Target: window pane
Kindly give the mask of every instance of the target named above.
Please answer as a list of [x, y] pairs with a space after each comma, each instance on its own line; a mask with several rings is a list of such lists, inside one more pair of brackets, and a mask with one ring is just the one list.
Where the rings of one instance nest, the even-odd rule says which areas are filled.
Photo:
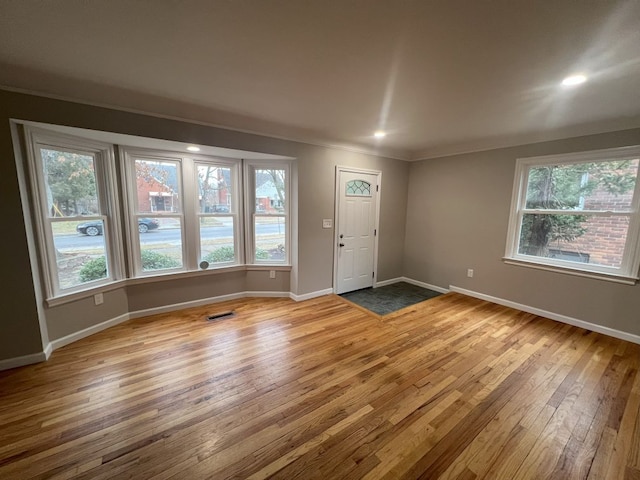
[[284, 169], [255, 169], [255, 203], [256, 213], [271, 214], [283, 213], [285, 210], [285, 196], [286, 174]]
[[362, 196], [371, 197], [371, 184], [363, 180], [352, 180], [347, 182], [345, 188], [345, 195], [350, 196]]
[[176, 218], [146, 217], [140, 217], [138, 220], [138, 224], [142, 269], [144, 271], [151, 271], [176, 268], [182, 267], [183, 263], [182, 252], [182, 224], [180, 219]]
[[631, 207], [638, 169], [638, 160], [630, 160], [575, 164], [553, 165], [530, 168], [529, 175], [526, 202], [526, 209], [545, 209], [629, 211]]
[[44, 173], [45, 189], [47, 205], [47, 212], [50, 217], [62, 217], [82, 215], [90, 215], [101, 214], [97, 195], [94, 159], [92, 155], [75, 153], [58, 150], [40, 148]]
[[286, 218], [283, 216], [272, 216], [268, 217], [256, 215], [254, 219], [255, 243], [255, 255], [256, 261], [269, 261], [284, 262], [286, 258], [285, 244], [286, 232]]
[[84, 222], [74, 221], [67, 221], [51, 222], [57, 268], [58, 282], [61, 289], [66, 289], [108, 277], [107, 266], [105, 254], [105, 240], [103, 233], [104, 229], [102, 219]]
[[200, 217], [200, 230], [201, 260], [207, 261], [209, 264], [237, 262], [234, 241], [234, 218], [230, 216], [217, 216], [213, 217]]
[[546, 258], [550, 258], [617, 268], [621, 267], [629, 224], [629, 217], [620, 215], [602, 216], [576, 215], [558, 215], [524, 214], [520, 238], [519, 254], [523, 254]]
[[198, 165], [197, 169], [199, 206], [200, 213], [228, 213], [232, 211], [232, 193], [231, 167], [220, 167], [213, 165]]
[[155, 213], [159, 212], [174, 213], [181, 211], [180, 205], [179, 174], [179, 162], [136, 159], [135, 164], [137, 199], [137, 208], [138, 213]]

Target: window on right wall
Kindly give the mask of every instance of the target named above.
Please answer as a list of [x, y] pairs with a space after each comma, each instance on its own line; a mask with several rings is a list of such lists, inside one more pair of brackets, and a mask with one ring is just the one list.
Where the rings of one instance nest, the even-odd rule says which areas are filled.
[[505, 258], [506, 262], [586, 276], [604, 278], [626, 283], [636, 283], [640, 264], [640, 188], [638, 180], [640, 161], [640, 146], [635, 146], [562, 155], [517, 159], [516, 170]]

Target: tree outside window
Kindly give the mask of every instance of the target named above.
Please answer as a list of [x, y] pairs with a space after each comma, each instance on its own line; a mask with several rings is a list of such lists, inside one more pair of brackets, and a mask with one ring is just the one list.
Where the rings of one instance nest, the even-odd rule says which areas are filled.
[[516, 176], [516, 185], [520, 185], [515, 197], [506, 258], [623, 276], [636, 277], [639, 260], [636, 253], [637, 233], [639, 227], [637, 189], [640, 149], [632, 148], [545, 158], [523, 159], [518, 161]]

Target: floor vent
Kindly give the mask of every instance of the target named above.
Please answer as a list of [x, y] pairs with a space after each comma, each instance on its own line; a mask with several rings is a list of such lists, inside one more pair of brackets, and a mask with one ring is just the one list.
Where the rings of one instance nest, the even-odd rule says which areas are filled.
[[217, 321], [221, 320], [235, 317], [235, 313], [232, 311], [226, 311], [228, 312], [224, 312], [217, 314], [207, 316], [207, 320], [210, 321]]

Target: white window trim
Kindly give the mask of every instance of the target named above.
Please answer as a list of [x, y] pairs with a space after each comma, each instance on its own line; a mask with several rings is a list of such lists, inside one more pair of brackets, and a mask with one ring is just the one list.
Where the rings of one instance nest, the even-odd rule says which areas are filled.
[[[263, 160], [249, 161], [244, 160], [244, 197], [245, 201], [244, 220], [246, 236], [245, 253], [245, 264], [255, 266], [291, 266], [291, 232], [293, 227], [291, 223], [291, 169], [292, 162], [287, 160], [277, 161], [261, 161]], [[261, 216], [284, 217], [286, 226], [285, 241], [285, 259], [280, 262], [275, 262], [271, 260], [259, 260], [255, 258], [255, 232], [254, 228], [256, 216]], [[286, 190], [285, 199], [285, 210], [284, 214], [264, 214], [256, 212], [256, 202], [255, 169], [285, 169], [285, 186]]]
[[[24, 126], [29, 184], [33, 200], [36, 231], [36, 241], [39, 252], [44, 288], [48, 299], [78, 294], [114, 283], [123, 277], [124, 267], [121, 248], [122, 240], [117, 202], [117, 187], [113, 146], [112, 145], [45, 130], [34, 127]], [[65, 217], [65, 221], [76, 221], [99, 219], [103, 221], [103, 234], [108, 274], [107, 278], [84, 283], [64, 290], [60, 288], [58, 279], [54, 240], [49, 224], [58, 221], [49, 218], [46, 197], [43, 193], [46, 187], [42, 169], [42, 161], [38, 151], [40, 147], [94, 154], [97, 193], [101, 212], [97, 215], [74, 217]]]
[[[525, 209], [528, 178], [528, 173], [531, 167], [549, 164], [576, 163], [589, 163], [608, 160], [632, 160], [640, 157], [640, 146], [625, 147], [567, 154], [523, 158], [517, 159], [515, 173], [505, 255], [503, 259], [504, 263], [585, 277], [601, 279], [628, 284], [634, 284], [639, 280], [640, 262], [640, 175], [636, 183], [631, 210], [627, 212], [589, 211], [559, 211], [555, 213], [570, 214], [603, 215], [615, 214], [630, 217], [629, 226], [621, 267], [617, 268], [586, 264], [520, 254], [518, 250], [522, 218], [525, 213], [535, 213], [536, 210]], [[549, 214], [556, 211], [544, 210]]]
[[[192, 209], [194, 213], [194, 235], [192, 235], [196, 242], [195, 248], [196, 254], [196, 264], [193, 269], [200, 268], [199, 264], [202, 259], [200, 232], [200, 224], [199, 219], [205, 217], [233, 217], [233, 234], [235, 257], [235, 261], [214, 264], [210, 264], [206, 270], [214, 270], [224, 268], [234, 267], [244, 264], [244, 227], [242, 219], [243, 215], [243, 204], [241, 192], [241, 176], [242, 172], [240, 160], [215, 157], [192, 156], [193, 162], [193, 184], [195, 191], [191, 193], [189, 198], [194, 203]], [[204, 213], [200, 212], [197, 204], [198, 192], [198, 176], [197, 167], [202, 165], [213, 165], [231, 169], [232, 187], [231, 209], [229, 213]]]
[[[217, 165], [231, 168], [233, 173], [233, 190], [234, 242], [237, 255], [237, 261], [210, 265], [206, 270], [228, 269], [244, 265], [248, 267], [256, 266], [291, 267], [291, 232], [293, 228], [291, 218], [291, 174], [292, 160], [253, 160], [251, 161], [199, 155], [184, 155], [174, 152], [120, 146], [121, 170], [123, 174], [123, 189], [127, 194], [123, 204], [127, 216], [126, 233], [130, 245], [128, 260], [133, 269], [129, 276], [132, 279], [184, 273], [200, 270], [200, 236], [198, 219], [201, 216], [197, 205], [197, 166], [207, 164]], [[179, 162], [181, 171], [179, 178], [182, 191], [181, 214], [157, 214], [157, 216], [182, 218], [183, 266], [172, 269], [144, 272], [141, 264], [139, 234], [137, 230], [137, 217], [141, 215], [137, 213], [137, 189], [134, 162], [136, 158]], [[255, 212], [255, 196], [254, 173], [255, 169], [272, 169], [285, 169], [285, 185], [288, 198], [285, 202], [284, 213], [272, 214]], [[263, 260], [255, 259], [254, 242], [255, 244], [254, 219], [256, 215], [261, 216], [283, 217], [286, 223], [285, 248], [286, 255], [284, 261]]]
[[[184, 200], [187, 196], [184, 187], [184, 175], [189, 173], [184, 171], [183, 157], [174, 153], [148, 149], [132, 148], [121, 146], [120, 150], [123, 189], [127, 198], [125, 204], [126, 232], [128, 240], [128, 256], [129, 264], [132, 270], [129, 276], [133, 278], [188, 271], [189, 246], [186, 242], [186, 220]], [[177, 162], [178, 166], [178, 176], [180, 208], [178, 212], [164, 213], [155, 213], [147, 215], [138, 213], [135, 162], [138, 158], [146, 160], [158, 161]], [[182, 266], [180, 267], [145, 272], [142, 267], [140, 241], [140, 234], [137, 227], [138, 220], [141, 216], [173, 218], [179, 218], [181, 226]]]
[[[265, 158], [258, 154], [249, 161], [215, 152], [196, 154], [179, 151], [180, 144], [173, 142], [166, 149], [154, 146], [156, 139], [143, 139], [144, 146], [137, 143], [137, 137], [121, 136], [107, 132], [77, 131], [64, 127], [12, 119], [12, 125], [19, 127], [12, 133], [21, 180], [21, 195], [27, 200], [33, 243], [33, 261], [37, 263], [38, 281], [45, 304], [51, 307], [89, 298], [93, 295], [141, 283], [149, 283], [238, 271], [293, 271], [291, 263], [296, 247], [291, 240], [295, 233], [296, 219], [291, 217], [291, 212], [296, 212], [296, 193], [292, 189], [296, 164], [294, 158]], [[44, 176], [37, 169], [38, 155], [32, 135], [40, 142], [50, 147], [96, 154], [96, 178], [100, 191], [101, 215], [82, 216], [82, 220], [98, 217], [107, 219], [104, 228], [105, 250], [109, 265], [109, 277], [60, 291], [53, 288], [57, 275], [56, 257], [47, 254], [52, 250], [53, 240], [47, 240], [47, 204], [39, 201], [45, 199], [39, 178]], [[180, 176], [183, 189], [182, 209], [185, 216], [183, 228], [183, 246], [188, 249], [183, 268], [162, 270], [136, 275], [132, 248], [138, 244], [130, 239], [138, 234], [137, 223], [131, 213], [131, 194], [137, 195], [128, 183], [130, 176], [125, 158], [125, 151], [142, 151], [144, 157], [149, 158], [149, 153], [168, 159], [180, 159], [183, 166], [189, 164], [191, 169], [182, 168]], [[234, 237], [236, 242], [237, 263], [211, 264], [206, 270], [198, 268], [200, 249], [198, 210], [194, 207], [191, 221], [185, 201], [197, 203], [197, 191], [189, 192], [185, 177], [196, 175], [195, 164], [229, 165], [235, 169], [234, 186], [235, 207]], [[247, 199], [254, 197], [255, 192], [246, 188], [247, 164], [260, 168], [286, 168], [288, 200], [284, 216], [287, 220], [286, 248], [287, 256], [286, 262], [263, 261], [254, 264], [248, 260], [246, 245], [249, 241], [249, 218], [246, 213]], [[23, 142], [24, 150], [15, 146]], [[192, 188], [198, 189], [195, 180]]]

